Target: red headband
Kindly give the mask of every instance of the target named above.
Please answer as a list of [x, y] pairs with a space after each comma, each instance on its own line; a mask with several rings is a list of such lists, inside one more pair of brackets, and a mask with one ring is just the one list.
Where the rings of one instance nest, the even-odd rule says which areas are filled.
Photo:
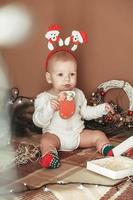
[[[87, 36], [86, 32], [82, 31], [78, 31], [76, 30], [72, 31], [71, 35], [68, 37], [63, 41], [61, 37], [59, 36], [60, 32], [58, 31], [62, 28], [58, 25], [56, 24], [49, 26], [47, 33], [45, 34], [45, 38], [48, 39], [48, 47], [51, 51], [48, 55], [46, 59], [45, 65], [45, 69], [47, 70], [48, 64], [49, 59], [55, 54], [58, 52], [62, 51], [67, 52], [72, 55], [75, 60], [77, 61], [76, 57], [75, 56], [75, 55], [71, 52], [76, 50], [79, 44], [82, 44], [87, 42]], [[70, 44], [72, 45], [71, 50], [67, 48], [61, 47], [64, 45], [69, 46]], [[59, 47], [59, 48], [54, 49], [54, 44], [57, 43]]]
[[46, 59], [45, 66], [46, 71], [47, 71], [48, 63], [50, 58], [58, 52], [63, 51], [68, 53], [72, 55], [75, 60], [77, 61], [76, 57], [75, 56], [70, 49], [66, 48], [58, 48], [56, 49], [51, 51], [48, 55]]

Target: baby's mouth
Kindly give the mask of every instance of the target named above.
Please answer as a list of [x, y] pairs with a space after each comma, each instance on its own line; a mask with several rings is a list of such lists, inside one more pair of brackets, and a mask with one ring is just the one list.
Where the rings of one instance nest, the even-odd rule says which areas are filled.
[[70, 84], [65, 84], [65, 86], [64, 84], [65, 88], [72, 89], [72, 85]]

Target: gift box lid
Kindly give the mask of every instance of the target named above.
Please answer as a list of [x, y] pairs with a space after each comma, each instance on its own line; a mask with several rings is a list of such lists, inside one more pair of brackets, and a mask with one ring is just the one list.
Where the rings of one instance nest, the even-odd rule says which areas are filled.
[[123, 154], [129, 150], [129, 149], [133, 148], [133, 136], [130, 137], [118, 145], [112, 149], [114, 156], [119, 156]]

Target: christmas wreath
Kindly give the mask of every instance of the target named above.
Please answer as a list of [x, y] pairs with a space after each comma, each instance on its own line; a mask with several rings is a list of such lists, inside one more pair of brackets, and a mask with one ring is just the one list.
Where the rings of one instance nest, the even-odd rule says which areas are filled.
[[113, 101], [109, 102], [112, 106], [114, 109], [114, 114], [109, 113], [106, 115], [102, 117], [95, 120], [94, 121], [103, 126], [111, 126], [112, 129], [114, 129], [125, 126], [125, 127], [132, 128], [133, 126], [133, 88], [128, 82], [117, 80], [110, 80], [99, 85], [96, 91], [91, 94], [91, 98], [89, 100], [90, 104], [94, 106], [99, 104], [104, 103], [105, 96], [108, 90], [115, 88], [120, 88], [124, 90], [127, 95], [129, 99], [129, 106], [128, 110], [125, 110], [115, 103]]

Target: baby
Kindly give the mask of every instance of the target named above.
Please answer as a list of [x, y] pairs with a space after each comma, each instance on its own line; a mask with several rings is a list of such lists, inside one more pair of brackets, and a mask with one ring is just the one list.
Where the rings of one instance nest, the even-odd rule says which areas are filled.
[[[40, 147], [42, 155], [39, 162], [42, 167], [49, 168], [56, 168], [60, 166], [60, 162], [58, 154], [58, 151], [71, 151], [79, 147], [82, 148], [92, 147], [95, 146], [98, 151], [104, 155], [112, 155], [112, 150], [113, 146], [111, 145], [109, 140], [104, 133], [98, 130], [88, 130], [84, 129], [84, 123], [83, 119], [89, 120], [101, 117], [109, 112], [113, 112], [112, 107], [107, 103], [95, 106], [88, 106], [87, 101], [84, 94], [80, 89], [76, 88], [77, 78], [77, 62], [75, 56], [70, 52], [66, 50], [58, 50], [60, 51], [51, 52], [47, 58], [46, 67], [46, 79], [49, 84], [51, 84], [51, 89], [42, 93], [38, 95], [35, 101], [35, 110], [33, 116], [33, 121], [37, 126], [42, 128], [43, 134], [40, 143]], [[70, 110], [70, 112], [65, 115], [65, 111], [61, 116], [61, 106], [64, 105], [60, 103], [66, 98], [64, 97], [68, 94], [72, 98], [68, 99], [71, 108], [66, 107], [66, 112]]]

